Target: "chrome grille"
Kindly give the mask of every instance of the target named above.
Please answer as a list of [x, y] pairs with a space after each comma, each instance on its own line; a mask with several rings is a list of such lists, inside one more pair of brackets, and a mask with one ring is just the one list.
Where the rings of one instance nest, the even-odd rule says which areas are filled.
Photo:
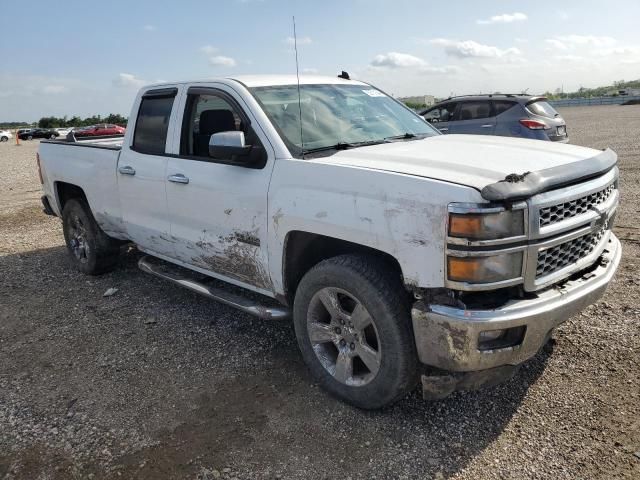
[[541, 251], [538, 254], [536, 273], [536, 278], [540, 278], [558, 271], [570, 265], [574, 264], [581, 259], [593, 252], [603, 238], [606, 230], [603, 228], [600, 230], [583, 236]]
[[594, 207], [607, 201], [613, 193], [615, 189], [614, 183], [600, 190], [576, 199], [566, 202], [539, 209], [539, 217], [540, 227], [543, 227], [554, 224], [563, 220], [577, 216], [586, 213]]

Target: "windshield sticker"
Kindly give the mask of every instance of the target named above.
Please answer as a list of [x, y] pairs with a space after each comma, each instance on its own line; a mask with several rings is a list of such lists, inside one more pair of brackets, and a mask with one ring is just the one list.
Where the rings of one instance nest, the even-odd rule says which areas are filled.
[[383, 93], [375, 89], [371, 89], [367, 90], [363, 90], [361, 91], [371, 97], [385, 97], [387, 96]]

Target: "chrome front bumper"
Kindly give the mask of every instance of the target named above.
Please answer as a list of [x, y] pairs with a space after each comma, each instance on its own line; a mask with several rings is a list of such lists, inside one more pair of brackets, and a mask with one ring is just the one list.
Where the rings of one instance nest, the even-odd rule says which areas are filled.
[[[418, 354], [422, 363], [450, 371], [477, 371], [507, 365], [517, 365], [535, 355], [547, 340], [551, 331], [570, 317], [596, 301], [603, 295], [618, 266], [621, 256], [621, 244], [612, 233], [600, 259], [600, 266], [577, 279], [568, 281], [540, 292], [533, 299], [513, 300], [496, 310], [467, 310], [443, 305], [413, 306], [412, 319]], [[479, 332], [518, 327], [527, 327], [521, 343], [514, 346], [492, 350], [479, 350], [478, 345]]]

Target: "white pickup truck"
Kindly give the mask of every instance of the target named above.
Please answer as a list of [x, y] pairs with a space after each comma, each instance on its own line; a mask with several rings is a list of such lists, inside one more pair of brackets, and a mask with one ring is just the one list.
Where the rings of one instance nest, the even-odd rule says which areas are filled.
[[397, 101], [369, 84], [344, 78], [306, 77], [276, 76], [257, 76], [148, 86], [138, 92], [124, 138], [43, 141], [38, 152], [45, 212], [60, 217], [72, 262], [85, 274], [97, 274], [114, 268], [123, 242], [132, 242], [147, 255], [139, 259], [141, 269], [258, 316], [273, 319], [292, 318], [303, 359], [319, 383], [336, 396], [361, 408], [379, 408], [401, 398], [421, 380], [425, 397], [438, 399], [456, 390], [472, 389], [513, 376], [518, 365], [536, 354], [559, 324], [602, 296], [618, 265], [622, 248], [611, 230], [619, 197], [616, 153], [541, 141], [487, 136], [443, 135]]

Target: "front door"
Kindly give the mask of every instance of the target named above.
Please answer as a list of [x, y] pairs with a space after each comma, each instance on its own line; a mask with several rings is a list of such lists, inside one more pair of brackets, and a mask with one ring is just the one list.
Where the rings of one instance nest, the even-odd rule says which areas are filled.
[[449, 102], [433, 108], [424, 115], [424, 118], [442, 133], [449, 133], [449, 123], [453, 117], [457, 106], [457, 102]]
[[[180, 135], [180, 151], [168, 160], [166, 189], [172, 236], [175, 240], [176, 259], [215, 277], [265, 293], [271, 293], [271, 280], [268, 272], [267, 241], [267, 196], [274, 155], [271, 151], [265, 150], [266, 138], [249, 113], [224, 85], [219, 88], [191, 87], [184, 100], [183, 130]], [[208, 148], [210, 135], [226, 131], [244, 131], [247, 145], [253, 145], [252, 158], [258, 160], [252, 164], [228, 158], [211, 158]]]
[[170, 223], [167, 210], [166, 187], [166, 170], [167, 166], [166, 145], [172, 109], [177, 92], [177, 88], [148, 91], [142, 96], [137, 117], [134, 122], [130, 122], [129, 127], [135, 129], [130, 143], [124, 145], [118, 161], [117, 173], [122, 212], [128, 237], [142, 249], [151, 253], [167, 256], [174, 256], [173, 242], [170, 236]]

